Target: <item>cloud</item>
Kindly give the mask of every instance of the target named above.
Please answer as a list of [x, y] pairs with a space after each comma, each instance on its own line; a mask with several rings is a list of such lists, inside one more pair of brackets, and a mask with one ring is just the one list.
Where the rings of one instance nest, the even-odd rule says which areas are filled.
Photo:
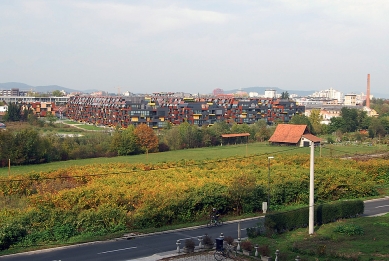
[[228, 15], [217, 12], [205, 10], [197, 10], [188, 8], [184, 8], [173, 5], [162, 7], [157, 7], [142, 5], [131, 5], [115, 3], [91, 3], [85, 2], [81, 3], [77, 2], [73, 4], [75, 8], [83, 14], [87, 13], [86, 19], [101, 24], [112, 24], [121, 28], [126, 28], [137, 29], [138, 33], [147, 34], [156, 34], [179, 29], [198, 24], [221, 24], [227, 22], [229, 18]]

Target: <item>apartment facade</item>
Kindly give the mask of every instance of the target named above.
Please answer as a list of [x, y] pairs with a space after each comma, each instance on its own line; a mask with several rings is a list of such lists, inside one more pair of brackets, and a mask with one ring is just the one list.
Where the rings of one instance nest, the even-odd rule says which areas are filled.
[[219, 98], [215, 97], [203, 98], [184, 97], [156, 95], [150, 95], [152, 96], [108, 97], [78, 96], [70, 97], [67, 106], [67, 117], [73, 120], [92, 124], [100, 126], [119, 127], [126, 127], [143, 123], [155, 129], [164, 128], [169, 124], [178, 125], [185, 122], [199, 126], [208, 126], [220, 121], [225, 121], [231, 124], [233, 123], [244, 124], [242, 123], [252, 124], [260, 120], [266, 120], [267, 124], [271, 124], [275, 121], [288, 122], [294, 114], [304, 114], [305, 107], [297, 105], [295, 101], [264, 98]]

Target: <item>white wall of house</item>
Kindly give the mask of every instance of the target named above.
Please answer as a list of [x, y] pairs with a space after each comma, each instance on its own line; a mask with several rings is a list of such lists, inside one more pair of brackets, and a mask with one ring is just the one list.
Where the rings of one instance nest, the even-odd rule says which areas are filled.
[[0, 112], [6, 112], [8, 110], [8, 106], [6, 105], [2, 105], [4, 106], [0, 106]]

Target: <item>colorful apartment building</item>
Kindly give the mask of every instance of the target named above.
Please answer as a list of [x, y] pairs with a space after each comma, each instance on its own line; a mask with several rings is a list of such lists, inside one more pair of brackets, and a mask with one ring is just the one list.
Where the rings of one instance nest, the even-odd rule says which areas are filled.
[[252, 124], [260, 120], [266, 120], [267, 124], [271, 124], [275, 121], [288, 122], [294, 114], [303, 114], [306, 107], [297, 105], [295, 101], [266, 98], [219, 98], [215, 97], [205, 98], [186, 98], [170, 96], [153, 95], [151, 96], [109, 97], [77, 96], [70, 97], [67, 106], [67, 117], [73, 120], [102, 126], [119, 127], [127, 127], [130, 125], [136, 125], [144, 123], [151, 127], [156, 129], [165, 127], [169, 123], [176, 125], [186, 122], [200, 126], [207, 126], [219, 121], [224, 121], [241, 124], [243, 123]]

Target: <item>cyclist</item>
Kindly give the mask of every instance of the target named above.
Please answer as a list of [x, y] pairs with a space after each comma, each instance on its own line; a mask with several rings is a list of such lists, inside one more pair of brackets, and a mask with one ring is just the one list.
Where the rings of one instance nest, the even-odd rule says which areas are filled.
[[219, 211], [215, 208], [213, 208], [211, 214], [210, 213], [211, 219], [211, 220], [215, 222], [215, 224], [218, 220], [220, 215]]

